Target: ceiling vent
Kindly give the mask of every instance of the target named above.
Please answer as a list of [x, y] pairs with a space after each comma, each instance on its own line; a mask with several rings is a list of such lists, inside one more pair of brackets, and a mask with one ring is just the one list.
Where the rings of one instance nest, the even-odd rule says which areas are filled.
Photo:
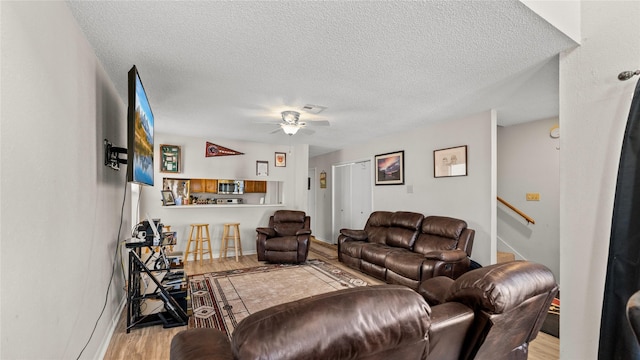
[[304, 105], [301, 110], [308, 113], [314, 114], [318, 114], [327, 109], [327, 107], [326, 106], [322, 106], [316, 105], [306, 104], [308, 105]]

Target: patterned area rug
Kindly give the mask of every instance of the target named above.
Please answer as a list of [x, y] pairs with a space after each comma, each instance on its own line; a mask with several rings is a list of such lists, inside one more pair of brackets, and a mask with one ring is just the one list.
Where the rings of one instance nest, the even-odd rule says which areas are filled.
[[369, 285], [366, 281], [321, 260], [309, 260], [305, 263], [300, 265], [271, 264], [251, 268], [189, 276], [189, 283], [193, 314], [189, 319], [189, 328], [199, 328], [204, 327], [220, 329], [230, 337], [235, 327], [243, 319], [251, 314], [275, 305], [345, 288]]

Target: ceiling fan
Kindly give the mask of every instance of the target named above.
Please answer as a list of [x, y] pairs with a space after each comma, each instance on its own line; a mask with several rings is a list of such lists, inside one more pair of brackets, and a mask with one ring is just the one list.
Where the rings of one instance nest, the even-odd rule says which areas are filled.
[[272, 133], [276, 133], [282, 130], [286, 134], [291, 136], [296, 134], [299, 130], [300, 131], [309, 135], [314, 133], [314, 131], [310, 129], [306, 129], [306, 126], [328, 126], [330, 125], [329, 121], [325, 120], [314, 120], [300, 121], [300, 112], [291, 110], [281, 111], [282, 120], [279, 124], [280, 128], [273, 131]]

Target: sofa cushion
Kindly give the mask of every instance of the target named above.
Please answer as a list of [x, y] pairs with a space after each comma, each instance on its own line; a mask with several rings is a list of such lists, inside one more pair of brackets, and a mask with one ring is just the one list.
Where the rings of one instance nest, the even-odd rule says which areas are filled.
[[368, 244], [362, 248], [361, 253], [361, 259], [370, 263], [384, 267], [386, 258], [388, 254], [398, 250], [395, 248], [391, 247], [381, 244]]
[[467, 227], [467, 223], [462, 220], [447, 217], [435, 216], [429, 216], [424, 219], [421, 228], [421, 232], [415, 242], [413, 250], [418, 253], [425, 254], [432, 251], [445, 250], [452, 250], [457, 248], [459, 238], [462, 233]]
[[285, 236], [283, 237], [268, 239], [265, 242], [265, 250], [280, 251], [297, 251], [298, 247], [298, 242], [296, 236]]
[[421, 280], [421, 266], [425, 259], [422, 255], [407, 251], [396, 251], [388, 254], [385, 260], [385, 267], [397, 274], [410, 279], [418, 281]]
[[361, 257], [361, 252], [363, 247], [369, 243], [358, 241], [347, 241], [342, 243], [340, 248], [340, 252], [354, 258], [360, 259]]
[[368, 239], [367, 241], [371, 243], [375, 243], [386, 244], [388, 229], [391, 225], [392, 212], [382, 211], [376, 211], [371, 214], [368, 220], [364, 230], [366, 231]]
[[395, 212], [391, 218], [391, 225], [388, 229], [386, 241], [386, 245], [410, 250], [413, 246], [420, 228], [424, 216], [421, 214], [409, 212]]
[[305, 225], [305, 220], [306, 216], [305, 212], [301, 211], [283, 210], [279, 210], [274, 213], [273, 218], [273, 228], [278, 236], [291, 236], [295, 235], [298, 230], [304, 229]]

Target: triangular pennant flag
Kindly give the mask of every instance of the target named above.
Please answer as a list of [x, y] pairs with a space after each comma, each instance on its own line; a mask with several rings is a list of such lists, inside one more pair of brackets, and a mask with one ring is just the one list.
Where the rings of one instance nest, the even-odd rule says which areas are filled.
[[225, 156], [238, 155], [242, 155], [245, 154], [225, 147], [219, 146], [219, 145], [208, 142], [206, 142], [205, 156], [208, 157]]

